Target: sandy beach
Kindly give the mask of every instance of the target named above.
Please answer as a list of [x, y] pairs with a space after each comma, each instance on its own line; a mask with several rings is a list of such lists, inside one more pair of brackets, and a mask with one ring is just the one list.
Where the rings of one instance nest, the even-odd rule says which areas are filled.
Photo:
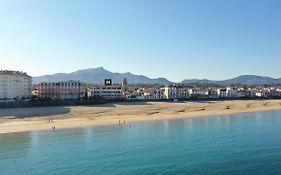
[[281, 100], [239, 100], [235, 101], [215, 101], [193, 102], [180, 102], [176, 103], [168, 102], [145, 102], [108, 104], [91, 106], [55, 107], [18, 108], [0, 109], [0, 134], [8, 133], [21, 132], [44, 130], [50, 130], [54, 126], [58, 129], [60, 129], [93, 126], [118, 125], [120, 120], [121, 124], [125, 120], [127, 125], [128, 124], [141, 121], [164, 120], [191, 117], [234, 114], [234, 113], [281, 109]]

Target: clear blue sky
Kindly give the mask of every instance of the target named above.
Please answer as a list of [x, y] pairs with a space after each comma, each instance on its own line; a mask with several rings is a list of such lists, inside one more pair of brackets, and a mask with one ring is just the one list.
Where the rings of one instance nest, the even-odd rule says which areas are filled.
[[275, 0], [97, 0], [32, 0], [0, 0], [0, 69], [20, 69], [34, 76], [62, 72], [70, 72], [80, 69], [102, 66], [107, 69], [114, 72], [131, 72], [135, 74], [142, 74], [153, 78], [160, 77], [165, 77], [173, 81], [179, 81], [185, 78], [198, 78], [221, 79], [230, 78], [243, 74], [254, 74], [281, 78], [281, 0]]

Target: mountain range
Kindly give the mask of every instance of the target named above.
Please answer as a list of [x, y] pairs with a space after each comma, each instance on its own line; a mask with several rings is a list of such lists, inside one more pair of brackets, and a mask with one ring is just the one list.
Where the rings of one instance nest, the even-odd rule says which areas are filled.
[[[102, 83], [106, 79], [112, 79], [113, 83], [121, 83], [124, 78], [127, 78], [129, 84], [155, 84], [166, 85], [172, 82], [164, 78], [151, 79], [151, 78], [141, 75], [135, 75], [131, 73], [114, 73], [104, 69], [102, 66], [97, 68], [93, 68], [81, 70], [70, 73], [59, 73], [51, 75], [46, 75], [35, 77], [33, 77], [33, 84], [37, 84], [41, 82], [53, 82], [73, 80], [89, 83]], [[196, 84], [194, 83], [203, 84], [211, 84], [224, 85], [231, 84], [254, 85], [268, 85], [281, 84], [281, 79], [275, 79], [270, 77], [266, 77], [253, 75], [244, 75], [234, 78], [220, 81], [216, 81], [205, 79], [186, 79], [179, 83], [188, 84]]]
[[217, 81], [210, 80], [206, 79], [187, 79], [182, 81], [183, 84], [192, 84], [196, 83], [201, 84], [209, 84], [226, 85], [232, 84], [251, 85], [272, 85], [281, 84], [281, 78], [279, 79], [275, 79], [270, 77], [266, 77], [254, 75], [242, 75], [235, 78], [225, 80]]
[[75, 80], [88, 83], [100, 83], [104, 82], [104, 79], [112, 79], [113, 83], [121, 83], [124, 78], [127, 78], [129, 84], [141, 84], [139, 83], [146, 84], [168, 84], [171, 82], [164, 78], [151, 79], [145, 76], [141, 75], [135, 75], [131, 73], [114, 73], [104, 69], [103, 67], [99, 67], [97, 68], [93, 68], [81, 70], [67, 74], [68, 73], [59, 73], [51, 75], [46, 75], [37, 77], [33, 77], [33, 84], [37, 84], [41, 82], [55, 82], [62, 81]]

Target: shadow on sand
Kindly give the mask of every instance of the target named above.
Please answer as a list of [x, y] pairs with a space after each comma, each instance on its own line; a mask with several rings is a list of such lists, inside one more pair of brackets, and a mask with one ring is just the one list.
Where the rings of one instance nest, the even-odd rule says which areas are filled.
[[153, 104], [144, 101], [141, 101], [137, 102], [124, 102], [116, 103], [116, 105], [127, 105], [125, 106], [132, 105], [151, 105]]
[[94, 107], [92, 108], [97, 107], [103, 107], [108, 108], [120, 106], [128, 106], [133, 105], [137, 106], [138, 105], [153, 105], [147, 102], [142, 101], [136, 102], [132, 102], [128, 101], [130, 102], [115, 102], [103, 104], [93, 105], [85, 105], [88, 107]]
[[58, 106], [54, 107], [41, 107], [23, 108], [8, 108], [0, 109], [0, 118], [10, 118], [12, 119], [28, 117], [49, 116], [63, 114], [69, 113], [70, 112], [70, 108], [68, 107], [61, 106]]

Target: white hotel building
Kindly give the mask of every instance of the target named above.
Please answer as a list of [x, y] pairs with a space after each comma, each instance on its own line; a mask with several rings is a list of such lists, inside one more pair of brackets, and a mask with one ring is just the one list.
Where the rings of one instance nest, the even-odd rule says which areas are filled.
[[109, 86], [101, 85], [94, 85], [90, 90], [90, 94], [89, 92], [88, 97], [101, 98], [108, 100], [120, 100], [125, 98], [124, 94], [124, 90], [122, 86], [120, 85], [113, 85]]
[[99, 98], [107, 100], [121, 100], [125, 99], [126, 95], [127, 83], [127, 79], [125, 78], [122, 82], [122, 84], [112, 84], [112, 80], [110, 79], [106, 79], [103, 85], [101, 84], [94, 85], [90, 88], [88, 88], [88, 91], [87, 96], [91, 98]]
[[0, 100], [12, 99], [16, 98], [20, 99], [21, 98], [30, 98], [31, 96], [32, 77], [23, 72], [15, 71], [1, 70], [0, 73]]

